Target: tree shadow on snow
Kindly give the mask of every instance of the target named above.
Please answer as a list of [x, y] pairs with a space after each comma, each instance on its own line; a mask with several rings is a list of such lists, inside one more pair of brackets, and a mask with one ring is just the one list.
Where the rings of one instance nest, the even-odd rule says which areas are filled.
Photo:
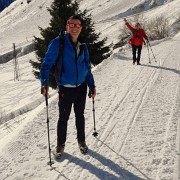
[[141, 64], [141, 66], [149, 67], [154, 68], [161, 69], [174, 72], [175, 73], [180, 75], [180, 71], [175, 69], [165, 67], [161, 66], [156, 66], [149, 64]]

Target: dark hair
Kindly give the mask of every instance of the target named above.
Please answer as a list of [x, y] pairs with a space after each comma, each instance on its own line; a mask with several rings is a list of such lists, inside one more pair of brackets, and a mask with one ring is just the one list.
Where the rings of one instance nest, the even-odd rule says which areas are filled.
[[139, 22], [138, 22], [134, 25], [138, 25], [141, 26]]
[[67, 25], [71, 19], [78, 19], [81, 23], [83, 26], [83, 21], [81, 17], [78, 15], [74, 15], [70, 17], [69, 18], [67, 21]]

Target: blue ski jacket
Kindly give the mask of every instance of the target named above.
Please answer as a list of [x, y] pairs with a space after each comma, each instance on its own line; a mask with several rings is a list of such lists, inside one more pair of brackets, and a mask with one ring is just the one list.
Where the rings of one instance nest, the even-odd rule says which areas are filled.
[[[70, 36], [66, 33], [63, 38], [64, 38], [64, 43], [63, 52], [61, 58], [63, 58], [63, 61], [59, 61], [62, 62], [58, 64], [60, 70], [61, 68], [62, 72], [59, 72], [56, 79], [58, 87], [59, 86], [63, 86], [67, 85], [78, 86], [83, 83], [86, 82], [89, 87], [95, 87], [95, 84], [93, 76], [91, 72], [90, 59], [88, 50], [86, 45], [85, 48], [81, 48], [85, 45], [81, 44], [80, 47], [80, 51], [78, 55], [77, 56], [77, 52], [76, 48], [72, 42]], [[41, 85], [44, 86], [44, 85], [48, 86], [49, 82], [49, 72], [53, 65], [55, 65], [58, 56], [60, 43], [59, 36], [51, 41], [48, 47], [48, 49], [43, 60], [43, 62], [41, 65], [40, 73], [40, 77]]]

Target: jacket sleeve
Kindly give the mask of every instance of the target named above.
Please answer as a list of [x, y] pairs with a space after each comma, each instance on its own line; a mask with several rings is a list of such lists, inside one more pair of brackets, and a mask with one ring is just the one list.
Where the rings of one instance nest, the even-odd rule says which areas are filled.
[[88, 49], [86, 46], [85, 51], [85, 60], [86, 58], [88, 72], [86, 77], [86, 81], [88, 85], [90, 88], [94, 88], [95, 86], [94, 78], [92, 73], [91, 70], [90, 58], [89, 55]]
[[52, 40], [49, 45], [48, 48], [48, 49], [43, 60], [43, 63], [41, 65], [40, 72], [40, 76], [41, 86], [45, 86], [44, 85], [48, 86], [49, 84], [49, 72], [52, 67], [55, 63], [58, 56], [59, 48], [59, 41], [57, 37], [56, 39]]
[[134, 32], [136, 30], [127, 22], [125, 23], [126, 25], [130, 30], [130, 31]]

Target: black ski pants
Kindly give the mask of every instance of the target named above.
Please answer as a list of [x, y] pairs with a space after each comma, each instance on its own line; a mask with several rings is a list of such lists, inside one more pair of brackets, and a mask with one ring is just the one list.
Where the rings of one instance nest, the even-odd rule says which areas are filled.
[[58, 146], [65, 143], [66, 142], [67, 130], [67, 126], [69, 118], [71, 111], [72, 105], [74, 105], [75, 118], [75, 122], [77, 131], [77, 141], [80, 142], [85, 141], [85, 123], [84, 112], [86, 100], [87, 90], [87, 85], [88, 84], [84, 83], [80, 85], [81, 86], [71, 88], [67, 87], [59, 87], [59, 118], [57, 126], [57, 146]]
[[[132, 46], [133, 62], [135, 63], [137, 61], [138, 64], [140, 61], [141, 55], [142, 45], [139, 46], [133, 45]], [[137, 53], [137, 57], [136, 55]]]

